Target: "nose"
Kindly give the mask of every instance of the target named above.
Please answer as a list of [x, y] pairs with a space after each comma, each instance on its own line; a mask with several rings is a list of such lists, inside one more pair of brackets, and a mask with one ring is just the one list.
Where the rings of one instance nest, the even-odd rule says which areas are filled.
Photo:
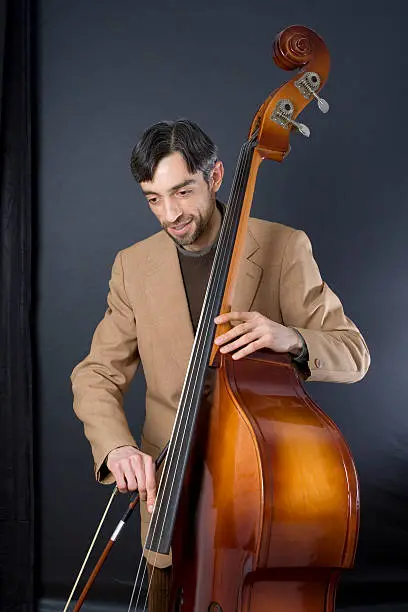
[[166, 222], [170, 224], [173, 223], [182, 216], [182, 210], [179, 203], [176, 198], [172, 198], [171, 196], [164, 198], [164, 211]]

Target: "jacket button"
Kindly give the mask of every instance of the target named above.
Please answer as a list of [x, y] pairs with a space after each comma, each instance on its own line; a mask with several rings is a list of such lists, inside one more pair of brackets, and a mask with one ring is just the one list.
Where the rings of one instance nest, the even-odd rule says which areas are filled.
[[315, 364], [317, 368], [321, 368], [322, 367], [322, 363], [320, 359], [315, 359]]

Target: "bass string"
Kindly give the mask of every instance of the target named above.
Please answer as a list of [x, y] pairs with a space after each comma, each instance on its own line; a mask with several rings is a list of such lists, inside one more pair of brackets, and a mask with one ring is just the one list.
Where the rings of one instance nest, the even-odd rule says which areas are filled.
[[[179, 463], [180, 459], [181, 448], [184, 440], [186, 424], [193, 402], [194, 398], [188, 395], [191, 385], [197, 385], [197, 360], [199, 367], [202, 360], [202, 351], [193, 351], [193, 365], [190, 370], [191, 374], [187, 381], [187, 398], [190, 397], [190, 406], [186, 401], [181, 407], [180, 413], [181, 415], [177, 422], [177, 427], [172, 439], [172, 453], [170, 461], [174, 461], [175, 452], [178, 447], [178, 456], [173, 466], [169, 465], [170, 470], [167, 470], [167, 475], [173, 474], [173, 481], [170, 486], [170, 492], [171, 492], [177, 472], [177, 467]], [[215, 298], [212, 301], [207, 298], [208, 306], [203, 311], [201, 318], [204, 319], [204, 325], [207, 324], [207, 328], [200, 324], [197, 339], [198, 348], [203, 344], [202, 339], [203, 336], [208, 338], [208, 326], [212, 324], [212, 319], [208, 311], [214, 310], [214, 306]], [[218, 273], [217, 284], [211, 293], [210, 297], [216, 295], [218, 291], [222, 274]], [[232, 225], [227, 220], [226, 227], [227, 238], [226, 243], [230, 238]], [[245, 168], [248, 155], [244, 157], [244, 164], [240, 164], [240, 177], [245, 172]], [[220, 267], [215, 261], [214, 268], [217, 274]], [[242, 179], [237, 186], [236, 191], [240, 189], [242, 184]], [[181, 435], [180, 429], [185, 425]], [[170, 496], [166, 496], [167, 504]], [[220, 250], [224, 247], [220, 245]], [[180, 442], [180, 434], [182, 437]], [[165, 519], [167, 515], [165, 512]]]
[[[242, 147], [239, 161], [237, 167], [236, 174], [234, 178], [233, 189], [229, 204], [229, 209], [239, 189], [239, 179], [243, 172], [243, 165], [242, 160], [246, 149]], [[128, 610], [130, 612], [134, 597], [138, 580], [146, 550], [146, 546], [144, 546], [142, 555], [139, 564], [133, 588]], [[139, 586], [139, 590], [135, 606], [136, 611], [141, 595], [143, 582], [146, 574], [147, 566], [153, 553], [149, 550], [147, 554], [147, 558]], [[153, 578], [154, 570], [157, 560], [157, 552], [155, 558], [152, 564], [152, 570], [144, 605], [145, 608], [150, 591]], [[161, 487], [165, 487], [171, 471], [167, 467], [165, 463], [164, 472], [161, 482]], [[175, 424], [175, 429], [172, 434], [169, 446], [169, 448], [175, 438], [179, 435], [181, 419]], [[148, 533], [152, 530], [154, 535], [158, 526], [158, 519], [156, 522], [152, 521], [149, 526]], [[175, 446], [172, 446], [170, 453], [166, 457], [166, 463], [174, 458]], [[187, 376], [185, 386], [187, 393], [193, 379], [187, 380]], [[193, 351], [193, 365], [198, 355]], [[220, 243], [223, 235], [226, 231], [223, 227], [220, 237]], [[159, 511], [164, 499], [163, 496], [159, 503]], [[216, 268], [215, 261], [212, 270], [212, 276]], [[181, 413], [185, 408], [181, 402]], [[201, 338], [199, 333], [195, 343]], [[202, 327], [199, 321], [199, 332]], [[182, 392], [182, 398], [185, 392], [185, 388]], [[208, 294], [210, 282], [207, 289]], [[204, 314], [201, 313], [200, 320]], [[160, 536], [161, 540], [163, 529]], [[205, 301], [208, 300], [206, 295]], [[167, 507], [165, 515], [167, 515]], [[169, 502], [167, 497], [167, 504]]]
[[[185, 387], [182, 392], [182, 399], [178, 416], [170, 442], [171, 448], [169, 455], [168, 453], [169, 468], [171, 468], [171, 463], [174, 459], [175, 453], [178, 447], [180, 451], [180, 444], [177, 444], [177, 439], [180, 434], [180, 428], [181, 428], [185, 418], [185, 412], [190, 410], [190, 408], [185, 400], [183, 400], [187, 395], [188, 399], [191, 386], [197, 382], [196, 368], [197, 369], [196, 363], [200, 356], [200, 351], [192, 350], [192, 367], [190, 363], [188, 369], [191, 375], [186, 377]], [[202, 337], [206, 332], [206, 331], [199, 322], [199, 326], [197, 337], [195, 341], [195, 346], [202, 344]], [[163, 488], [167, 485], [169, 475], [174, 474], [174, 470], [167, 469], [167, 462], [165, 467], [166, 476], [163, 476], [161, 483]], [[214, 263], [214, 268], [216, 272], [218, 267], [217, 263]], [[242, 162], [238, 167], [242, 170]], [[206, 315], [203, 313], [200, 318], [201, 319]], [[227, 223], [227, 231], [228, 229], [228, 221]], [[163, 503], [163, 499], [159, 500]], [[159, 503], [159, 510], [160, 508], [160, 502]]]
[[[237, 189], [242, 192], [243, 184], [242, 180], [242, 176], [248, 170], [248, 166], [247, 162], [248, 158], [248, 147], [245, 153], [247, 153], [243, 169], [240, 174], [241, 174], [241, 179], [235, 191], [236, 193]], [[179, 456], [181, 451], [180, 448], [183, 443], [183, 439], [185, 435], [185, 431], [187, 426], [187, 421], [184, 421], [184, 430], [182, 435], [182, 439], [179, 448]], [[175, 471], [171, 470], [168, 472], [173, 474], [173, 481], [170, 486], [173, 486], [177, 471], [177, 466], [174, 470]], [[212, 324], [212, 317], [206, 317], [207, 324]], [[231, 235], [232, 227], [232, 223], [229, 228], [227, 223], [227, 232]], [[218, 286], [221, 279], [221, 274], [218, 277]], [[187, 411], [191, 411], [191, 405], [188, 407], [187, 405]], [[242, 199], [237, 201], [237, 206], [241, 203]], [[237, 218], [237, 215], [233, 215], [233, 220]], [[206, 334], [206, 330], [202, 330], [202, 334]], [[167, 514], [167, 507], [164, 519], [165, 521]], [[169, 502], [169, 497], [170, 496], [166, 497], [168, 504]], [[160, 535], [159, 542], [161, 541], [162, 533]], [[227, 243], [230, 238], [230, 236], [227, 237]], [[209, 308], [211, 312], [211, 302]], [[216, 287], [217, 292], [219, 287]], [[192, 378], [196, 380], [195, 376]], [[171, 494], [172, 489], [171, 487], [170, 492]], [[157, 551], [156, 553], [156, 560], [157, 558]], [[183, 422], [181, 419], [180, 424]], [[242, 169], [242, 165], [239, 167]], [[241, 193], [241, 196], [245, 195]], [[205, 317], [205, 314], [201, 315]], [[180, 429], [181, 424], [178, 428]], [[179, 461], [179, 457], [177, 458]], [[234, 184], [237, 185], [237, 183]], [[215, 300], [212, 301], [215, 302]], [[155, 565], [155, 563], [152, 564]]]
[[[242, 204], [243, 190], [245, 183], [243, 182], [243, 178], [249, 169], [247, 164], [249, 157], [250, 149], [247, 145], [245, 152], [244, 164], [240, 166], [241, 168], [240, 177], [236, 190], [240, 192], [235, 200], [235, 208], [239, 208]], [[206, 318], [204, 311], [202, 315], [207, 325], [207, 327], [212, 324], [212, 318], [208, 314], [209, 309], [210, 313], [214, 310], [214, 306], [222, 275], [218, 274], [216, 289], [212, 292], [213, 300], [209, 300], [209, 305], [207, 309], [207, 317]], [[231, 237], [234, 222], [237, 218], [236, 213], [231, 213], [232, 220], [229, 225], [226, 223], [227, 231], [226, 229], [227, 237], [225, 242], [231, 241]], [[182, 433], [182, 439], [179, 445], [179, 457], [176, 458], [179, 462], [181, 450], [187, 427], [187, 420], [180, 419], [179, 428], [184, 421], [184, 430]], [[174, 470], [168, 470], [173, 474], [173, 479], [170, 490], [170, 495], [166, 497], [167, 503], [169, 505], [169, 500], [176, 476], [177, 470], [177, 462]], [[183, 409], [190, 413], [192, 409], [192, 403]], [[201, 331], [201, 335], [208, 335], [205, 328]], [[152, 565], [154, 569], [157, 558], [157, 551], [155, 554], [155, 560]], [[159, 537], [159, 541], [160, 543], [163, 531], [163, 523], [162, 526], [162, 531]], [[148, 592], [153, 578], [151, 575]], [[164, 520], [166, 519], [168, 507], [166, 509]], [[224, 258], [223, 266], [226, 264], [226, 258]], [[152, 553], [149, 550], [148, 559]], [[215, 269], [219, 268], [215, 265]], [[195, 378], [193, 375], [193, 381]]]
[[[239, 207], [242, 203], [245, 174], [249, 171], [247, 163], [256, 134], [242, 147], [226, 214], [226, 222], [223, 226], [217, 247], [218, 251], [224, 250], [224, 244], [231, 240], [231, 235], [233, 231], [233, 224], [236, 217], [235, 208]], [[212, 323], [212, 319], [209, 315], [213, 309], [222, 275], [220, 269], [225, 265], [228, 254], [228, 248], [224, 254], [216, 252], [209, 282], [199, 322], [199, 331], [195, 344], [198, 345], [203, 342], [203, 335], [207, 336], [208, 330], [208, 325]], [[171, 451], [166, 457], [166, 462], [172, 463], [178, 446], [178, 455], [175, 466], [179, 464], [182, 443], [178, 445], [173, 441], [180, 436], [180, 429], [184, 422], [184, 430], [181, 437], [183, 442], [186, 431], [186, 424], [185, 413], [189, 414], [192, 409], [192, 401], [189, 406], [186, 401], [181, 407], [180, 416], [171, 437]], [[158, 553], [148, 550], [146, 562], [140, 584], [135, 609], [137, 609], [147, 568], [147, 563], [150, 563], [151, 555], [156, 555], [152, 564], [152, 571], [148, 586], [144, 607], [146, 607], [155, 569]], [[188, 397], [191, 385], [196, 383], [195, 372], [199, 358], [199, 352], [193, 350], [193, 360], [190, 377], [186, 377], [186, 385], [181, 394]], [[135, 580], [128, 611], [131, 609], [138, 580], [146, 550], [144, 545], [142, 555]], [[167, 468], [165, 463], [164, 470], [166, 478], [162, 480], [161, 488], [165, 488], [171, 471], [173, 478], [170, 488], [170, 494], [173, 489], [176, 472]], [[148, 533], [153, 529], [153, 535], [158, 527], [158, 520], [155, 525], [152, 520], [149, 526]], [[217, 291], [213, 290], [209, 296], [211, 283], [216, 283]], [[167, 504], [165, 511], [166, 518], [170, 496], [166, 496]], [[163, 523], [159, 538], [159, 542], [163, 534]], [[166, 498], [162, 497], [160, 506]], [[221, 258], [221, 265], [217, 262]], [[222, 233], [226, 234], [225, 239]]]

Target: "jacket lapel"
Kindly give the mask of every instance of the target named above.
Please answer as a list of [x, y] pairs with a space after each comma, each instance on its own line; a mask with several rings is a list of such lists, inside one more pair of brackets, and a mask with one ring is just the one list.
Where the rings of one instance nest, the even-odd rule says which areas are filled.
[[194, 333], [191, 320], [177, 253], [177, 249], [170, 238], [164, 232], [158, 236], [154, 251], [149, 258], [149, 268], [145, 277], [145, 294], [148, 301], [149, 313], [155, 329], [158, 335], [158, 340], [184, 373], [187, 367], [191, 352], [194, 339]]
[[232, 298], [232, 311], [245, 312], [250, 311], [260, 282], [262, 275], [262, 268], [249, 259], [251, 258], [259, 248], [259, 246], [249, 228], [247, 234], [243, 257], [242, 257], [238, 274], [235, 292]]
[[[170, 238], [163, 232], [155, 243], [155, 251], [150, 253], [148, 267], [144, 279], [145, 293], [151, 318], [163, 344], [184, 374], [186, 370], [190, 357], [194, 340], [194, 331], [192, 325], [182, 277], [176, 247]], [[258, 244], [249, 229], [239, 271], [235, 293], [232, 299], [232, 306], [233, 310], [245, 312], [250, 310], [262, 275], [262, 268], [249, 259], [259, 248]]]

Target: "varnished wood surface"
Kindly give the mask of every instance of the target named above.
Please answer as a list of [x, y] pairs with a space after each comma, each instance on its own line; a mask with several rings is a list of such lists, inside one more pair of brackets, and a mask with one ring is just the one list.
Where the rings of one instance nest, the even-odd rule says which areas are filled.
[[314, 612], [334, 609], [328, 603], [335, 600], [335, 584], [339, 569], [350, 566], [354, 559], [358, 530], [359, 506], [357, 478], [349, 451], [338, 429], [307, 395], [287, 357], [277, 356], [274, 364], [265, 353], [235, 362], [229, 357], [222, 357], [222, 364], [217, 372], [207, 431], [204, 423], [197, 432], [201, 439], [184, 494], [185, 498], [176, 529], [174, 553], [182, 566], [175, 565], [175, 589], [182, 587], [184, 600], [182, 610], [198, 612], [206, 610], [212, 601], [218, 602], [224, 611], [261, 612], [265, 610]]

